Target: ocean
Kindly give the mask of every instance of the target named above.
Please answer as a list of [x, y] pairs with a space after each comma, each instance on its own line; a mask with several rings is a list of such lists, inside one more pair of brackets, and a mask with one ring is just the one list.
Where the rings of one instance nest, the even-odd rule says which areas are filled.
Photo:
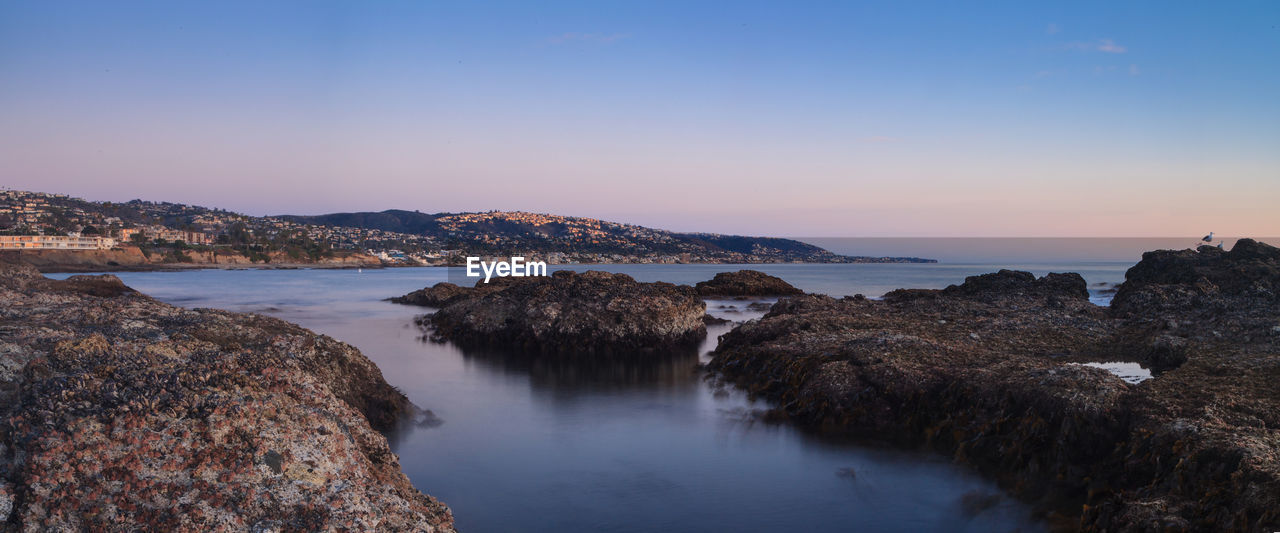
[[[417, 487], [452, 507], [459, 530], [471, 532], [536, 531], [1038, 531], [1046, 527], [1025, 504], [1006, 496], [992, 481], [937, 454], [829, 440], [786, 424], [764, 424], [757, 415], [769, 405], [748, 399], [744, 392], [710, 382], [696, 366], [730, 326], [713, 326], [700, 350], [651, 363], [566, 364], [510, 352], [472, 351], [425, 341], [412, 320], [425, 310], [382, 301], [448, 278], [444, 268], [400, 268], [376, 270], [213, 270], [117, 274], [129, 285], [163, 301], [187, 307], [212, 307], [265, 314], [289, 320], [357, 346], [381, 368], [386, 379], [444, 422], [439, 425], [403, 428], [389, 437], [405, 471]], [[837, 296], [859, 294], [875, 297], [899, 287], [940, 288], [972, 275], [1010, 267], [1035, 273], [1079, 272], [1086, 278], [1097, 303], [1108, 303], [1106, 288], [1120, 280], [1145, 247], [1162, 242], [1071, 242], [1072, 257], [1049, 245], [1025, 240], [949, 240], [809, 239], [843, 254], [929, 256], [944, 261], [936, 264], [626, 265], [573, 266], [574, 270], [596, 269], [627, 273], [639, 280], [696, 283], [723, 271], [752, 268], [774, 274], [806, 290]], [[735, 321], [759, 317], [741, 301], [710, 301], [709, 312]], [[964, 498], [999, 494], [999, 504], [984, 510], [965, 509]]]
[[[835, 253], [849, 255], [888, 256], [911, 256], [935, 259], [945, 263], [1040, 264], [1065, 264], [1118, 263], [1131, 265], [1140, 260], [1143, 252], [1160, 249], [1186, 249], [1206, 244], [1198, 237], [1090, 238], [816, 238], [799, 237], [795, 239], [825, 248]], [[1229, 250], [1239, 237], [1215, 237], [1211, 245], [1223, 244]], [[1280, 245], [1280, 237], [1254, 237], [1254, 239], [1273, 245]]]

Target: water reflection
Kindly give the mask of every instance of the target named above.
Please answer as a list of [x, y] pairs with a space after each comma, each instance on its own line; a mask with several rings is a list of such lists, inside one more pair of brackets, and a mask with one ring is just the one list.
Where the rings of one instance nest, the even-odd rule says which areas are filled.
[[[709, 353], [716, 345], [719, 336], [731, 330], [735, 323], [760, 318], [776, 302], [777, 298], [706, 299], [707, 314], [731, 321], [726, 324], [715, 324], [707, 326], [707, 335], [696, 346], [678, 347], [655, 353], [596, 355], [576, 355], [532, 353], [521, 350], [456, 344], [433, 338], [427, 325], [421, 325], [420, 342], [457, 352], [467, 362], [476, 368], [509, 376], [527, 377], [532, 388], [542, 391], [589, 392], [687, 387], [704, 375], [699, 365], [709, 360]], [[720, 383], [716, 393], [722, 397], [727, 389]], [[425, 323], [420, 315], [413, 322], [420, 324]]]
[[[700, 349], [647, 361], [570, 361], [521, 357], [519, 353], [465, 350], [453, 345], [422, 342], [422, 331], [412, 322], [423, 310], [381, 301], [444, 279], [442, 272], [430, 269], [395, 269], [375, 272], [307, 271], [263, 271], [124, 274], [128, 284], [160, 299], [189, 306], [252, 310], [289, 320], [356, 346], [376, 363], [387, 380], [436, 417], [412, 420], [390, 436], [402, 467], [416, 487], [450, 505], [462, 532], [531, 531], [978, 531], [1043, 530], [1043, 525], [1017, 500], [965, 496], [999, 493], [993, 483], [939, 455], [865, 447], [813, 436], [788, 424], [769, 424], [761, 417], [771, 406], [751, 400], [740, 390], [704, 380], [695, 366], [729, 325], [711, 326]], [[837, 285], [870, 294], [862, 279], [850, 275], [881, 270], [878, 265], [808, 265], [796, 270], [783, 265], [778, 271], [803, 274], [816, 284]], [[618, 266], [644, 277], [699, 281], [732, 267], [708, 264], [688, 270], [667, 266]], [[729, 300], [740, 312], [721, 313], [717, 303], [709, 311], [734, 321], [748, 320], [764, 314], [761, 307]]]
[[1139, 362], [1109, 361], [1107, 362], [1093, 362], [1081, 363], [1086, 366], [1103, 369], [1119, 377], [1127, 383], [1134, 384], [1140, 383], [1153, 377], [1151, 370], [1143, 366]]
[[589, 391], [656, 388], [686, 385], [698, 377], [698, 349], [693, 347], [651, 354], [619, 356], [560, 356], [552, 354], [532, 354], [494, 349], [461, 347], [461, 354], [468, 361], [489, 371], [507, 374], [527, 375], [532, 386], [537, 389]]

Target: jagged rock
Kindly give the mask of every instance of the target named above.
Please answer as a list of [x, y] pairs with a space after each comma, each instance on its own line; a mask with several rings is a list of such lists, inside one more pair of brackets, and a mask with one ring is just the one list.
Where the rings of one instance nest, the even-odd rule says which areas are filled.
[[1185, 313], [1197, 310], [1226, 311], [1235, 306], [1245, 311], [1261, 306], [1274, 305], [1280, 297], [1280, 249], [1251, 239], [1240, 239], [1229, 253], [1215, 247], [1203, 246], [1199, 250], [1157, 251], [1144, 253], [1142, 261], [1129, 270], [1111, 305], [1117, 316], [1162, 315], [1168, 313]]
[[956, 297], [992, 301], [1008, 299], [1033, 298], [1040, 302], [1056, 298], [1081, 299], [1087, 300], [1089, 296], [1086, 281], [1077, 273], [1051, 273], [1037, 279], [1030, 272], [1006, 270], [1001, 270], [997, 272], [967, 277], [962, 285], [952, 285], [940, 291], [915, 289], [899, 289], [886, 294], [885, 299], [898, 300], [918, 298]]
[[464, 344], [516, 347], [547, 353], [617, 353], [650, 352], [673, 347], [694, 345], [705, 336], [705, 305], [692, 288], [665, 283], [641, 283], [624, 274], [590, 271], [578, 274], [570, 271], [558, 271], [547, 277], [507, 278], [500, 284], [463, 291], [463, 295], [451, 299], [437, 312], [421, 322], [431, 327], [437, 336]]
[[0, 421], [0, 531], [249, 530], [256, 524], [279, 524], [283, 530], [452, 531], [452, 518], [447, 507], [416, 490], [400, 469], [398, 460], [375, 427], [388, 429], [414, 409], [407, 399], [384, 381], [378, 368], [355, 348], [280, 320], [254, 315], [173, 307], [137, 293], [112, 276], [77, 276], [63, 282], [44, 278], [30, 266], [0, 264]]
[[[1051, 275], [1037, 279], [1026, 273], [1004, 271], [972, 278], [943, 290], [899, 290], [880, 301], [805, 295], [781, 300], [762, 320], [745, 323], [723, 336], [708, 367], [782, 406], [792, 419], [825, 431], [847, 433], [914, 446], [925, 444], [1011, 482], [1017, 492], [1090, 530], [1218, 530], [1271, 531], [1280, 527], [1280, 386], [1280, 335], [1270, 334], [1280, 319], [1275, 289], [1280, 286], [1280, 255], [1273, 247], [1243, 239], [1230, 253], [1212, 249], [1150, 252], [1129, 271], [1111, 310], [1088, 303], [1084, 282], [1076, 275]], [[1069, 362], [1137, 359], [1155, 368], [1155, 378], [1131, 385], [1106, 371]]]
[[803, 292], [780, 278], [753, 270], [742, 270], [735, 272], [727, 272], [717, 273], [712, 280], [697, 283], [695, 287], [698, 293], [704, 297], [772, 296], [786, 296], [803, 294]]

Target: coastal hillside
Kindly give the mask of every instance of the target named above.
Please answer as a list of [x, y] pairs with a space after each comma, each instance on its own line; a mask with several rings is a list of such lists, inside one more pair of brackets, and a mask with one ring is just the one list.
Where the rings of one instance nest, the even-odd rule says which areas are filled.
[[259, 217], [187, 204], [136, 200], [120, 203], [90, 201], [61, 194], [8, 190], [0, 191], [0, 236], [82, 237], [105, 249], [127, 244], [138, 247], [147, 255], [169, 256], [172, 263], [195, 262], [193, 252], [233, 252], [260, 264], [274, 263], [280, 257], [291, 263], [323, 263], [358, 252], [376, 256], [388, 265], [461, 264], [466, 256], [524, 255], [555, 264], [572, 263], [776, 263], [781, 262], [864, 263], [933, 262], [913, 257], [844, 256], [792, 239], [696, 233], [680, 233], [588, 218], [521, 212], [445, 213], [431, 214], [402, 210], [319, 215]]
[[596, 260], [629, 261], [637, 258], [678, 262], [788, 262], [853, 263], [932, 262], [926, 259], [907, 257], [842, 256], [812, 245], [791, 239], [698, 233], [680, 233], [634, 225], [589, 218], [513, 211], [429, 214], [413, 211], [390, 210], [379, 212], [336, 213], [316, 216], [281, 216], [277, 218], [300, 224], [351, 228], [413, 234], [444, 243], [446, 247], [462, 250], [469, 254], [508, 255], [530, 253], [546, 256], [554, 262], [580, 262], [583, 255], [597, 256]]

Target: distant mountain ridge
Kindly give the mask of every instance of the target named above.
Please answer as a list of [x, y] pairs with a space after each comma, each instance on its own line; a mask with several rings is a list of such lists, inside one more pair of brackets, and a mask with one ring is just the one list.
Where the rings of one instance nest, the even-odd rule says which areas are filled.
[[681, 233], [589, 218], [514, 211], [430, 214], [404, 210], [387, 210], [379, 212], [336, 213], [311, 216], [281, 215], [274, 218], [302, 224], [357, 228], [427, 236], [471, 253], [554, 252], [572, 254], [580, 253], [652, 256], [679, 256], [687, 254], [700, 260], [758, 262], [884, 263], [935, 261], [911, 257], [874, 257], [837, 255], [819, 247], [793, 239], [700, 233]]

